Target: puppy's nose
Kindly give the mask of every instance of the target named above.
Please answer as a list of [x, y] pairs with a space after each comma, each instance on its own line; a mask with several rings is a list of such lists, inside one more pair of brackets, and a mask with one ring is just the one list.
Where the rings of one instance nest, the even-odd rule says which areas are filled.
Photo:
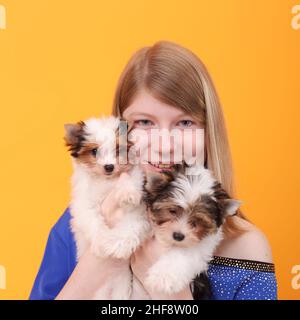
[[112, 164], [107, 164], [109, 165], [104, 165], [104, 168], [106, 172], [112, 172], [114, 169], [114, 165]]
[[173, 238], [177, 241], [182, 241], [185, 237], [182, 233], [176, 232], [173, 233]]

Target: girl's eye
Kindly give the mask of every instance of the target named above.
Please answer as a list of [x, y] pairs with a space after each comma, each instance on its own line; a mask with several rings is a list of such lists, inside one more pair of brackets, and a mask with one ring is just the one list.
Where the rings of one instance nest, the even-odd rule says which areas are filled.
[[95, 148], [91, 150], [91, 154], [95, 157], [96, 157], [98, 149], [96, 148]]
[[185, 127], [183, 128], [190, 127], [195, 123], [191, 120], [182, 120], [178, 122], [178, 125], [181, 127]]
[[144, 127], [148, 127], [154, 124], [153, 123], [153, 122], [149, 120], [145, 119], [140, 119], [142, 120], [136, 120], [134, 123], [139, 126]]

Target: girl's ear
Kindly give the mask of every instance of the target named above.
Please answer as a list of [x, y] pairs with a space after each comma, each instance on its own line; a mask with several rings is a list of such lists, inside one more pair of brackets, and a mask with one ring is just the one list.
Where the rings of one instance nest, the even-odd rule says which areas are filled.
[[223, 204], [225, 208], [225, 212], [226, 216], [230, 216], [234, 215], [240, 206], [241, 206], [242, 202], [243, 201], [232, 199], [222, 199], [221, 201]]

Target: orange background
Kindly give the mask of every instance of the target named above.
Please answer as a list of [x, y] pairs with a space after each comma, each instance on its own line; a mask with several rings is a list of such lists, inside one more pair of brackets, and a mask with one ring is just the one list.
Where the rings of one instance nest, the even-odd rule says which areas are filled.
[[292, 266], [300, 264], [299, 215], [299, 158], [300, 31], [291, 27], [292, 7], [300, 1], [278, 0], [194, 0], [176, 1], [172, 0], [118, 1], [0, 0], [0, 4], [5, 5], [7, 17], [7, 29], [0, 31], [0, 56], [1, 160], [0, 171], [1, 178], [0, 265], [5, 267], [7, 275], [7, 289], [0, 291], [0, 299], [27, 299], [40, 263], [49, 231], [68, 205], [70, 188], [71, 163], [62, 139], [64, 133], [63, 124], [110, 112], [117, 79], [131, 54], [140, 47], [153, 44], [157, 40], [171, 40], [191, 49], [205, 62], [214, 80], [223, 104], [233, 156], [237, 181], [238, 197], [243, 200], [243, 210], [252, 221], [265, 232], [272, 246], [281, 299], [300, 299], [300, 291], [292, 288]]

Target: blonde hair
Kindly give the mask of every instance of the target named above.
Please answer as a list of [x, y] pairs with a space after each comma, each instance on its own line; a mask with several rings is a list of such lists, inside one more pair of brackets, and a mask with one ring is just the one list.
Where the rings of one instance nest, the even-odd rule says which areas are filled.
[[[124, 111], [131, 103], [140, 89], [146, 90], [153, 96], [162, 102], [176, 107], [184, 111], [194, 117], [204, 125], [205, 133], [205, 166], [212, 171], [230, 197], [234, 198], [234, 184], [232, 162], [226, 128], [223, 114], [219, 98], [212, 80], [205, 66], [199, 58], [191, 51], [175, 43], [167, 41], [159, 41], [152, 46], [144, 47], [135, 52], [125, 67], [119, 79], [113, 103], [112, 114], [121, 117]], [[243, 231], [234, 221], [232, 218], [228, 218], [224, 227], [225, 232], [235, 234]], [[239, 208], [237, 215], [242, 218], [246, 219]]]

